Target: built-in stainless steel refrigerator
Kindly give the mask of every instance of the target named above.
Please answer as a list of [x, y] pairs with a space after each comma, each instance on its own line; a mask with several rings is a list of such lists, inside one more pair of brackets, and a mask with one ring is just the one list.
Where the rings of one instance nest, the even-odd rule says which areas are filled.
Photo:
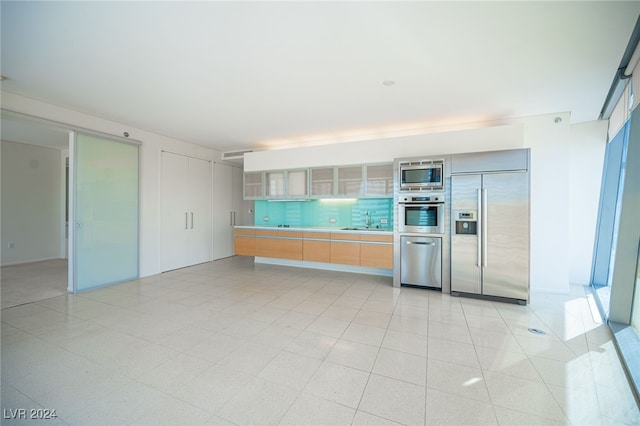
[[[507, 164], [497, 168], [502, 170], [473, 173], [451, 174], [451, 206], [452, 210], [451, 233], [451, 288], [452, 294], [497, 298], [504, 298], [523, 304], [529, 300], [529, 196], [528, 151], [524, 151], [526, 162], [511, 166]], [[473, 170], [473, 167], [462, 167], [458, 170]]]

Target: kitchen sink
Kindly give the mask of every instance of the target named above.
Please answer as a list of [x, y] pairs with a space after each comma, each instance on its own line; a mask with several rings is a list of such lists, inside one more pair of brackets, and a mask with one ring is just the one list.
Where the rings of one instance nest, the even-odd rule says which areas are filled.
[[345, 228], [341, 228], [341, 230], [347, 230], [366, 231], [382, 231], [385, 229], [375, 228], [367, 228], [361, 227], [363, 228], [353, 227], [343, 227]]

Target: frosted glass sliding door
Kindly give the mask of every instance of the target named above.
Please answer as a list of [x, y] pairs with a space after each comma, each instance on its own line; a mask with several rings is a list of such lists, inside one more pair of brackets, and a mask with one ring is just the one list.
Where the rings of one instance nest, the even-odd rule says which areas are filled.
[[72, 135], [73, 197], [73, 291], [76, 292], [137, 278], [138, 274], [139, 224], [139, 145], [112, 140], [89, 134], [75, 133]]

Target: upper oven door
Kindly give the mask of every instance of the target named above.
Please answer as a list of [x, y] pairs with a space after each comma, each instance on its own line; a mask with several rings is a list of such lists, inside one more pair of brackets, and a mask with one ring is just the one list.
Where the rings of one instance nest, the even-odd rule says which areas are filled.
[[433, 234], [444, 234], [444, 203], [402, 203], [398, 205], [399, 217], [399, 232], [409, 232]]
[[407, 190], [442, 189], [443, 187], [443, 164], [423, 164], [421, 165], [400, 165], [400, 188]]

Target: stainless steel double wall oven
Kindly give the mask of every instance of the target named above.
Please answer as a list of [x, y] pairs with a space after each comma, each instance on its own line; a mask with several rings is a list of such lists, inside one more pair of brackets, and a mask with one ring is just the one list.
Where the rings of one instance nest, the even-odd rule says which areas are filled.
[[425, 287], [437, 289], [441, 289], [443, 285], [443, 241], [447, 233], [447, 220], [445, 186], [445, 159], [414, 158], [395, 160], [396, 182], [395, 206], [396, 210], [395, 261], [399, 267], [394, 272], [394, 282], [399, 285]]

